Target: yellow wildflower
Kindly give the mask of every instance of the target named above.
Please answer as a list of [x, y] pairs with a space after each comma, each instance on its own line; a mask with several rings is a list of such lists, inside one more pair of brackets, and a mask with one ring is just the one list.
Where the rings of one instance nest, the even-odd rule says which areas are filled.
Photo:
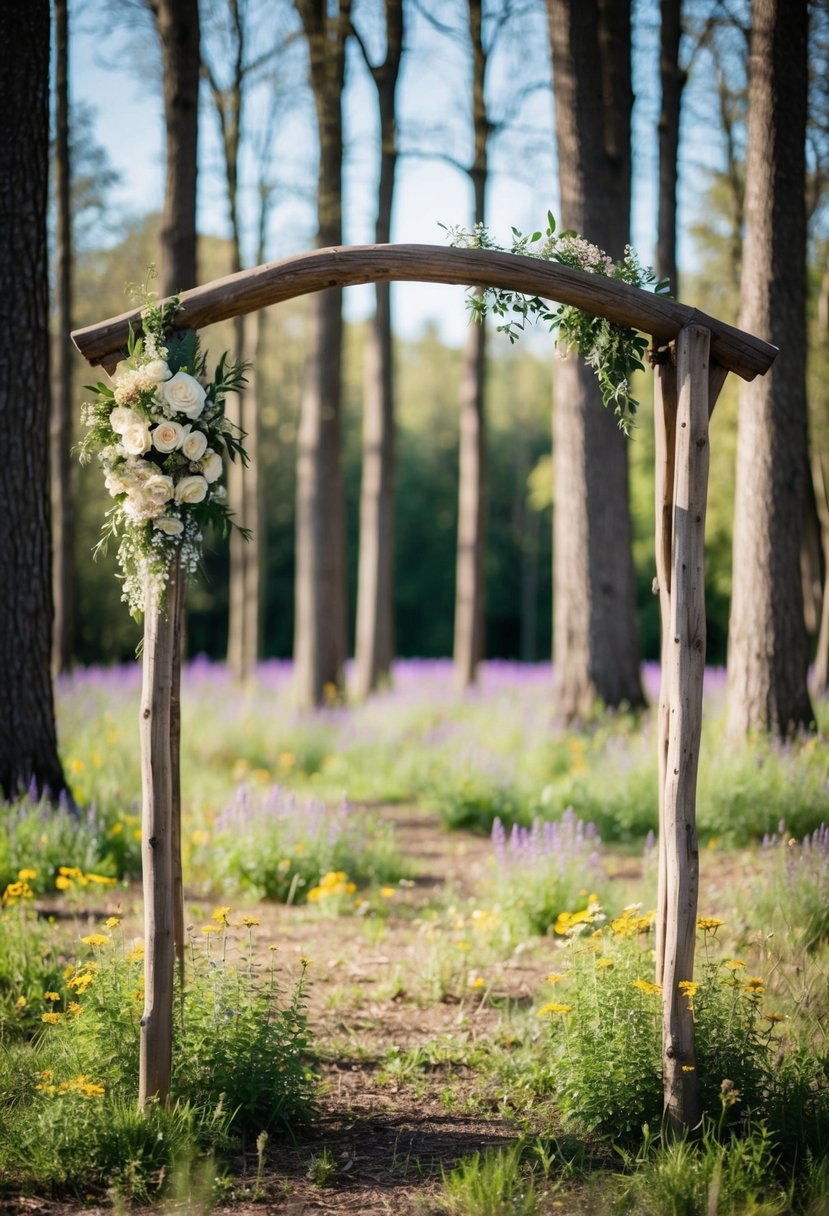
[[764, 1015], [764, 1020], [773, 1025], [783, 1022], [785, 1020], [785, 1016], [779, 1013], [771, 1012]]
[[24, 995], [20, 995], [17, 999], [15, 1003], [15, 1010], [21, 1011], [27, 1007], [27, 999]]
[[632, 982], [632, 986], [638, 989], [647, 995], [652, 996], [662, 995], [662, 985], [638, 978]]
[[468, 986], [473, 989], [479, 989], [485, 986], [485, 981], [483, 977], [478, 975], [469, 976], [468, 982]]
[[751, 995], [760, 995], [765, 992], [765, 985], [762, 977], [750, 977], [745, 983], [744, 987], [746, 992]]
[[38, 871], [30, 868], [24, 868], [19, 871], [18, 876], [18, 880], [22, 882], [28, 882], [34, 879], [38, 876]]
[[82, 1007], [77, 1001], [70, 1001], [67, 1006], [67, 1012], [76, 1017], [81, 1015], [82, 1011]]
[[221, 926], [213, 923], [209, 923], [204, 925], [203, 925], [201, 930], [203, 934], [208, 935], [222, 931], [221, 930]]
[[69, 878], [82, 878], [82, 871], [76, 867], [71, 867], [61, 866], [58, 871], [59, 875]]
[[563, 1015], [572, 1011], [573, 1005], [555, 1002], [548, 1002], [538, 1009], [536, 1016], [541, 1017], [550, 1014], [559, 1014]]
[[704, 932], [708, 932], [715, 933], [725, 923], [721, 918], [706, 916], [701, 916], [697, 918], [697, 927]]
[[55, 1012], [48, 1012], [41, 1015], [41, 1021], [48, 1024], [53, 1025], [57, 1024], [60, 1020], [61, 1015]]
[[60, 875], [56, 878], [55, 883], [56, 889], [63, 891], [72, 889], [73, 883], [71, 879], [64, 875]]
[[390, 899], [394, 897], [396, 893], [395, 887], [385, 885], [380, 888], [380, 894], [383, 899]]
[[231, 906], [222, 906], [214, 909], [212, 913], [212, 919], [217, 922], [220, 926], [227, 927], [229, 926], [229, 914], [231, 910]]
[[563, 979], [564, 977], [562, 973], [549, 973], [545, 978], [545, 982], [551, 985], [554, 985]]
[[114, 928], [118, 926], [121, 922], [121, 916], [114, 915], [107, 918], [104, 923], [107, 928]]
[[250, 928], [251, 927], [257, 926], [261, 924], [260, 918], [251, 916], [243, 917], [241, 923], [245, 926]]
[[596, 960], [596, 969], [602, 969], [611, 968], [615, 965], [613, 960], [607, 957], [603, 957]]
[[78, 973], [67, 981], [67, 987], [79, 995], [82, 995], [90, 988], [94, 981], [94, 977], [92, 973], [88, 971]]
[[734, 959], [725, 962], [725, 967], [733, 972], [745, 968], [745, 963], [740, 960]]
[[126, 956], [126, 963], [132, 963], [142, 961], [144, 957], [145, 951], [143, 943], [138, 943], [133, 948]]
[[110, 876], [99, 875], [95, 873], [91, 873], [84, 876], [84, 881], [101, 886], [116, 886], [117, 880]]
[[110, 938], [106, 935], [94, 933], [81, 938], [82, 944], [95, 948], [101, 948], [109, 944]]
[[61, 1000], [60, 995], [56, 992], [52, 991], [48, 991], [44, 993], [44, 1000], [52, 1002], [57, 1002]]
[[699, 988], [699, 984], [691, 981], [680, 981], [678, 985], [679, 990], [691, 1001]]

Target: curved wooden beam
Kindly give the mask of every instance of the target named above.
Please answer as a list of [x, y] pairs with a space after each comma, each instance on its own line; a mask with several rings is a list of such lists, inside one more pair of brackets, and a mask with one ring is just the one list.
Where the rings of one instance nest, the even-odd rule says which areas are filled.
[[[182, 310], [176, 315], [175, 328], [195, 329], [319, 290], [383, 281], [415, 281], [502, 288], [571, 305], [652, 336], [657, 343], [669, 342], [688, 325], [701, 325], [711, 331], [711, 356], [723, 367], [748, 380], [767, 371], [778, 352], [774, 346], [685, 305], [605, 277], [529, 257], [489, 250], [410, 244], [388, 244], [317, 249], [243, 271], [182, 293]], [[135, 309], [71, 334], [77, 349], [90, 363], [112, 368], [125, 349], [130, 325], [140, 328], [140, 310]]]

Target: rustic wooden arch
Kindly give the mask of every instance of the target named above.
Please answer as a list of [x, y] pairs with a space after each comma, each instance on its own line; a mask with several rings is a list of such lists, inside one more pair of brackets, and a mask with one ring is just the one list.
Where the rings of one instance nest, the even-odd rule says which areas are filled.
[[[656, 562], [662, 626], [660, 699], [658, 708], [659, 866], [656, 980], [662, 985], [664, 1109], [668, 1124], [679, 1131], [693, 1128], [700, 1120], [692, 1012], [678, 985], [693, 978], [698, 886], [695, 808], [705, 654], [704, 531], [707, 498], [709, 417], [729, 370], [748, 381], [768, 370], [778, 351], [770, 344], [685, 305], [603, 277], [531, 258], [488, 250], [400, 244], [319, 249], [234, 274], [183, 293], [174, 329], [196, 329], [315, 291], [382, 281], [419, 281], [507, 289], [573, 306], [652, 336], [654, 342], [656, 462]], [[145, 914], [145, 1007], [142, 1023], [139, 1101], [166, 1100], [170, 1084], [174, 946], [181, 933], [181, 892], [176, 887], [176, 826], [173, 815], [171, 769], [178, 764], [177, 748], [171, 749], [171, 690], [182, 589], [177, 576], [171, 583], [172, 602], [167, 616], [149, 611], [145, 620], [144, 681], [141, 708], [142, 760], [142, 850]], [[122, 356], [131, 328], [140, 329], [140, 311], [135, 309], [73, 333], [74, 344], [86, 359], [111, 371]]]

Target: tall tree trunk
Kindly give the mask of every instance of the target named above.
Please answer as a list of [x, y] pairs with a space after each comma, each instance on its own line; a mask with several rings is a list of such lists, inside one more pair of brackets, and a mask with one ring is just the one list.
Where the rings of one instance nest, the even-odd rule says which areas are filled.
[[47, 245], [50, 13], [48, 0], [32, 0], [28, 3], [0, 6], [0, 103], [4, 117], [0, 133], [0, 371], [0, 450], [4, 454], [0, 474], [0, 573], [0, 718], [0, 789], [7, 798], [31, 784], [56, 796], [66, 787], [58, 754], [50, 668], [52, 625], [49, 477], [49, 355]]
[[677, 181], [680, 113], [684, 74], [679, 64], [682, 0], [660, 0], [660, 63], [661, 105], [658, 126], [659, 166], [658, 206], [656, 263], [659, 276], [669, 280], [672, 294], [678, 298], [677, 243]]
[[[340, 692], [347, 649], [347, 618], [344, 493], [341, 460], [341, 384], [342, 328], [341, 290], [314, 294], [309, 304], [309, 328], [305, 375], [301, 401], [297, 461], [296, 598], [294, 649], [296, 704], [307, 709]], [[340, 0], [331, 15], [324, 0], [295, 0], [309, 46], [310, 76], [315, 103], [320, 146], [317, 201], [319, 217], [318, 247], [342, 243], [342, 95], [344, 84], [346, 40], [350, 26], [350, 0]]]
[[[456, 681], [462, 689], [474, 685], [485, 648], [485, 594], [484, 571], [486, 507], [486, 437], [485, 414], [486, 328], [484, 322], [471, 326], [465, 348], [460, 398], [458, 533], [457, 544], [454, 655]], [[490, 129], [486, 106], [485, 88], [488, 56], [483, 41], [483, 0], [469, 0], [469, 29], [472, 52], [472, 105], [474, 156], [470, 172], [473, 188], [474, 222], [485, 222], [486, 193], [488, 170], [488, 144]]]
[[[829, 451], [829, 394], [824, 381], [822, 387], [823, 394], [821, 422], [812, 438], [811, 469], [815, 501], [819, 520], [824, 572], [818, 633], [814, 664], [814, 688], [816, 696], [824, 696], [829, 690]], [[818, 319], [822, 356], [829, 364], [829, 257], [823, 275], [818, 305]]]
[[196, 190], [197, 186], [198, 122], [200, 70], [200, 32], [198, 0], [148, 0], [153, 13], [162, 50], [166, 160], [165, 193], [161, 232], [161, 290], [163, 295], [171, 295], [196, 285], [197, 276]]
[[[246, 434], [250, 462], [246, 468], [241, 462], [229, 462], [227, 469], [228, 501], [237, 527], [230, 534], [230, 556], [227, 660], [232, 676], [239, 682], [252, 677], [261, 646], [261, 571], [264, 547], [261, 534], [257, 450], [259, 426], [253, 371], [244, 393], [228, 395], [226, 410], [229, 420]], [[248, 30], [248, 6], [238, 0], [228, 0], [232, 36], [226, 57], [230, 64], [229, 83], [223, 84], [213, 64], [207, 63], [206, 70], [220, 128], [231, 233], [231, 274], [242, 269], [241, 227], [239, 209], [239, 158], [245, 123], [246, 81], [251, 68], [247, 58]], [[234, 321], [234, 344], [237, 357], [253, 363], [258, 343], [259, 325], [257, 318], [238, 318]], [[258, 253], [264, 258], [263, 217], [268, 194], [260, 192], [261, 205]], [[249, 541], [241, 532], [249, 532]]]
[[[366, 350], [360, 512], [360, 538], [356, 621], [355, 690], [358, 696], [365, 696], [389, 677], [395, 649], [393, 567], [394, 514], [394, 387], [390, 284], [376, 284], [376, 310], [370, 329]], [[385, 0], [386, 55], [383, 63], [375, 68], [368, 64], [377, 89], [380, 118], [381, 151], [375, 242], [389, 242], [397, 160], [396, 95], [404, 32], [403, 0]]]
[[71, 173], [69, 130], [69, 41], [67, 0], [55, 0], [54, 11], [56, 50], [55, 88], [55, 151], [54, 155], [56, 208], [55, 325], [50, 458], [53, 554], [52, 580], [54, 607], [52, 662], [56, 672], [67, 672], [72, 665], [74, 614], [74, 574], [73, 553], [74, 509], [71, 477], [72, 395], [72, 286]]
[[734, 535], [733, 582], [728, 661], [728, 729], [733, 738], [755, 730], [768, 730], [782, 736], [813, 721], [807, 686], [808, 649], [799, 563], [804, 488], [808, 475], [805, 376], [806, 342], [806, 266], [805, 143], [807, 92], [807, 0], [753, 0], [749, 72], [749, 107], [741, 327], [781, 347], [771, 371], [740, 388]]
[[[161, 232], [161, 295], [172, 295], [197, 285], [197, 227], [196, 223], [200, 68], [199, 0], [148, 0], [154, 18], [162, 55], [164, 116], [165, 120], [165, 193]], [[180, 981], [184, 982], [184, 917], [181, 825], [180, 741], [181, 737], [181, 669], [185, 628], [185, 589], [182, 582], [176, 595], [172, 637], [169, 731], [171, 841], [170, 846], [171, 881], [173, 888], [173, 936]]]
[[[554, 695], [557, 712], [566, 718], [589, 716], [599, 700], [609, 707], [644, 703], [640, 677], [632, 554], [626, 440], [603, 405], [594, 375], [581, 361], [570, 356], [556, 360], [553, 423], [554, 483]], [[629, 236], [630, 184], [631, 40], [629, 0], [548, 0], [554, 79], [562, 226], [576, 230], [617, 257], [622, 256]]]

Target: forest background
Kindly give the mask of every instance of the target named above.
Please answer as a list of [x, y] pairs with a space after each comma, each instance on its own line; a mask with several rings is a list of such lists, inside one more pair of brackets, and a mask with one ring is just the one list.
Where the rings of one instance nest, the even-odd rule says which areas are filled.
[[[159, 256], [160, 207], [164, 175], [161, 60], [150, 5], [129, 0], [105, 4], [79, 1], [70, 10], [72, 196], [75, 262], [73, 324], [84, 325], [127, 308], [124, 283], [141, 281]], [[398, 655], [439, 656], [452, 653], [458, 508], [458, 408], [467, 315], [461, 289], [395, 285], [392, 296], [397, 396], [394, 583], [396, 646]], [[554, 339], [540, 332], [513, 346], [501, 335], [487, 349], [486, 656], [538, 660], [550, 655], [552, 591], [550, 415]], [[697, 0], [687, 5], [679, 59], [686, 70], [679, 155], [679, 299], [738, 323], [745, 141], [748, 4]], [[209, 0], [201, 14], [204, 61], [222, 78], [232, 12], [245, 18], [249, 67], [236, 203], [245, 265], [312, 247], [317, 226], [315, 206], [316, 137], [305, 44], [294, 5]], [[441, 242], [440, 224], [473, 223], [473, 136], [472, 57], [466, 4], [425, 2], [409, 6], [398, 99], [400, 158], [391, 239]], [[485, 97], [491, 128], [489, 224], [507, 242], [511, 224], [530, 231], [559, 207], [546, 9], [540, 2], [484, 4], [484, 38], [490, 53]], [[258, 456], [262, 493], [262, 656], [290, 656], [293, 639], [296, 448], [305, 355], [306, 301], [267, 309], [256, 366], [260, 424]], [[89, 561], [107, 502], [96, 468], [72, 468], [73, 659], [82, 663], [118, 661], [132, 656], [140, 631], [120, 606], [113, 557]], [[815, 67], [809, 146], [810, 202], [810, 399], [812, 444], [824, 450], [829, 398], [825, 385], [825, 338], [818, 304], [827, 290], [826, 125], [821, 69], [826, 54], [823, 6], [817, 5], [810, 46]], [[655, 261], [657, 141], [659, 109], [659, 6], [652, 0], [634, 4], [632, 239], [644, 262]], [[708, 660], [725, 663], [731, 576], [737, 388], [729, 382], [713, 416], [707, 546]], [[346, 47], [343, 218], [347, 244], [373, 240], [378, 135], [373, 87], [360, 48], [352, 37]], [[343, 416], [349, 622], [355, 621], [364, 359], [372, 300], [370, 288], [347, 292]], [[636, 387], [643, 404], [629, 448], [638, 624], [643, 658], [659, 657], [659, 609], [653, 590], [653, 448], [649, 376]], [[201, 93], [199, 187], [199, 282], [225, 274], [233, 267], [222, 142], [208, 79]], [[209, 542], [205, 573], [188, 599], [188, 652], [224, 657], [228, 624], [228, 545], [216, 536]], [[383, 47], [382, 7], [368, 0], [354, 4], [351, 17], [376, 59]], [[235, 344], [229, 324], [204, 335], [214, 354]], [[73, 397], [80, 404], [89, 375], [78, 356], [73, 366]], [[804, 531], [815, 547], [817, 527]]]

